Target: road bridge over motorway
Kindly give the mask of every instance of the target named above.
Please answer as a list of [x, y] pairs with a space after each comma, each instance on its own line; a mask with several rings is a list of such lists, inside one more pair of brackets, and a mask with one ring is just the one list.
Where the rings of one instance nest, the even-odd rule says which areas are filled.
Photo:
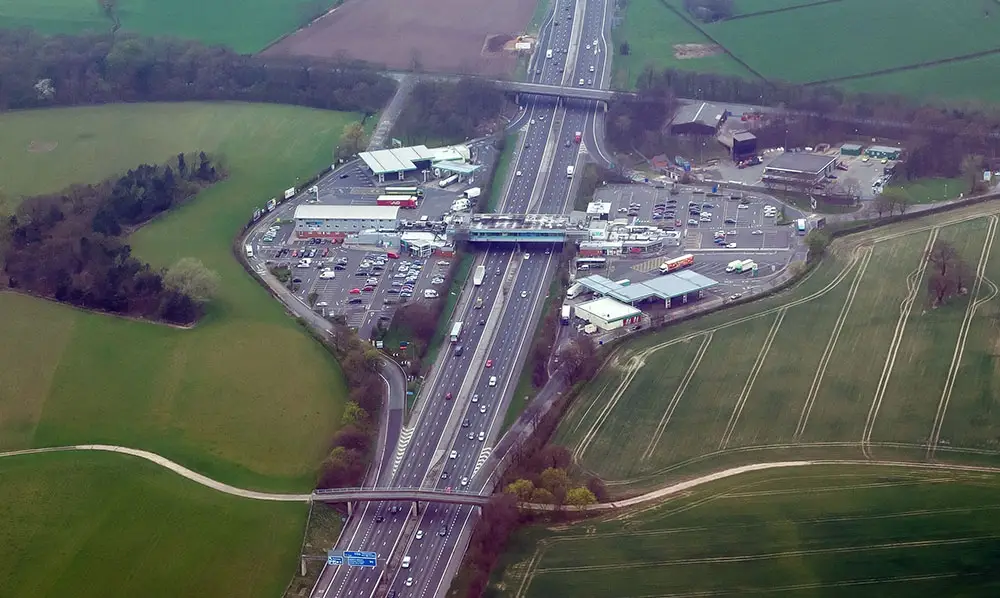
[[497, 86], [504, 90], [518, 94], [525, 94], [555, 97], [562, 99], [568, 98], [595, 101], [608, 102], [617, 97], [637, 97], [637, 94], [590, 87], [576, 87], [516, 81], [496, 81]]
[[312, 496], [313, 502], [340, 503], [346, 503], [348, 507], [348, 516], [353, 515], [352, 503], [357, 502], [380, 501], [407, 501], [415, 503], [419, 509], [419, 502], [427, 502], [474, 506], [484, 506], [489, 500], [489, 495], [459, 491], [446, 491], [417, 488], [340, 488], [317, 490]]

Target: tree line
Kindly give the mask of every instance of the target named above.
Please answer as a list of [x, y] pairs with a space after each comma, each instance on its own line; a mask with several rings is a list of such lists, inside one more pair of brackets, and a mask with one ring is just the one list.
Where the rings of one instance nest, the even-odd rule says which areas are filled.
[[505, 101], [503, 91], [492, 83], [475, 79], [461, 79], [455, 82], [433, 81], [422, 81], [415, 84], [393, 130], [392, 136], [410, 143], [444, 139], [456, 142], [491, 134], [500, 128], [497, 120]]
[[647, 67], [637, 80], [638, 98], [618, 100], [612, 103], [608, 115], [608, 140], [619, 151], [651, 155], [662, 152], [668, 145], [667, 125], [680, 97], [711, 101], [776, 107], [780, 112], [766, 115], [759, 126], [747, 124], [758, 138], [759, 147], [801, 147], [821, 142], [874, 137], [893, 140], [905, 148], [906, 156], [897, 174], [907, 179], [927, 177], [956, 177], [964, 172], [963, 163], [971, 154], [985, 165], [995, 165], [1000, 143], [1000, 106], [950, 103], [919, 104], [901, 96], [886, 94], [852, 93], [830, 86], [808, 86], [723, 75]]
[[331, 351], [343, 370], [350, 392], [341, 420], [341, 426], [332, 439], [330, 452], [322, 465], [317, 488], [356, 487], [362, 485], [374, 448], [379, 425], [377, 415], [382, 406], [383, 394], [383, 385], [379, 376], [381, 365], [381, 353], [370, 344], [362, 341], [352, 329], [348, 327], [344, 318], [340, 316], [333, 319], [333, 329], [329, 336], [317, 336], [318, 340]]
[[183, 260], [167, 271], [157, 271], [134, 257], [123, 237], [136, 227], [192, 197], [205, 187], [219, 180], [225, 174], [203, 152], [188, 159], [182, 154], [168, 164], [160, 165], [143, 164], [116, 178], [89, 185], [74, 185], [60, 192], [26, 198], [0, 230], [0, 253], [3, 257], [2, 283], [8, 287], [85, 308], [179, 324], [193, 324], [217, 285], [217, 277], [195, 261]]
[[0, 30], [0, 110], [121, 102], [160, 101], [229, 100], [300, 105], [331, 110], [355, 111], [371, 114], [381, 110], [395, 92], [396, 82], [373, 71], [353, 66], [306, 66], [239, 54], [222, 47], [208, 47], [193, 41], [121, 33], [107, 34], [44, 36], [28, 30]]

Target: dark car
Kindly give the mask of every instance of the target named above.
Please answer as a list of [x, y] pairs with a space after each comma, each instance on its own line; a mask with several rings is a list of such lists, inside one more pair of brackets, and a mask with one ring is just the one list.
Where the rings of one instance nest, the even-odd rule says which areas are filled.
[[358, 297], [352, 297], [352, 298], [348, 300], [348, 304], [359, 304], [363, 302], [362, 298]]
[[441, 474], [441, 479], [443, 480], [447, 480], [449, 476], [448, 472], [447, 471], [443, 471]]
[[447, 536], [448, 532], [448, 528], [447, 527], [443, 527], [438, 533], [439, 536], [443, 537]]
[[374, 521], [378, 523], [382, 522], [385, 520], [384, 516], [378, 515], [376, 517], [375, 515]]
[[461, 425], [461, 427], [466, 428], [470, 427], [471, 423], [469, 419], [467, 418], [465, 419], [464, 419]]
[[732, 218], [726, 218], [725, 221], [726, 224], [736, 224], [736, 220]]

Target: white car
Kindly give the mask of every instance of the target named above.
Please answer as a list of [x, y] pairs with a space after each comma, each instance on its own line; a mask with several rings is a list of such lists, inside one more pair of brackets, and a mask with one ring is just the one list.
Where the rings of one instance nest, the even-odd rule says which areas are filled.
[[688, 225], [696, 226], [698, 225], [698, 221], [694, 219], [689, 219], [688, 221]]
[[424, 534], [423, 530], [417, 530], [415, 537], [416, 540], [420, 540], [423, 538]]
[[472, 403], [478, 403], [479, 401], [479, 396], [478, 394], [474, 394], [472, 398]]
[[750, 205], [746, 204], [740, 204], [736, 207], [739, 209], [748, 209]]
[[318, 278], [325, 280], [332, 279], [336, 278], [335, 272], [332, 270], [323, 270]]
[[518, 170], [517, 170], [515, 174], [515, 176], [519, 177], [522, 176], [522, 171]]
[[527, 295], [527, 291], [522, 291], [520, 295], [522, 299], [523, 298], [526, 298], [528, 294]]
[[586, 44], [586, 49], [589, 50], [591, 49], [591, 45], [590, 44]]
[[405, 579], [404, 585], [411, 588], [414, 582], [413, 577], [409, 577]]
[[762, 230], [756, 229], [758, 230], [754, 230], [750, 233], [753, 235], [762, 235], [764, 234]]
[[734, 243], [728, 243], [726, 246], [726, 248], [733, 249], [737, 247], [737, 244], [733, 242]]
[[582, 77], [581, 79], [579, 79], [578, 84], [579, 86], [583, 86], [585, 85], [585, 81]]
[[495, 387], [497, 383], [497, 377], [492, 375], [489, 379], [488, 385], [491, 387]]
[[530, 119], [530, 124], [533, 125], [535, 124], [535, 119]]
[[524, 259], [527, 260], [530, 258], [530, 254], [529, 253], [525, 253], [524, 255]]
[[484, 442], [485, 440], [485, 432], [481, 431], [480, 431], [478, 435], [478, 439], [480, 442]]
[[469, 478], [467, 477], [462, 477], [460, 481], [460, 485], [463, 487], [467, 486], [469, 482]]
[[449, 458], [452, 459], [456, 459], [458, 455], [457, 450], [451, 450]]
[[484, 414], [487, 412], [487, 408], [486, 405], [481, 405], [480, 408], [480, 413]]

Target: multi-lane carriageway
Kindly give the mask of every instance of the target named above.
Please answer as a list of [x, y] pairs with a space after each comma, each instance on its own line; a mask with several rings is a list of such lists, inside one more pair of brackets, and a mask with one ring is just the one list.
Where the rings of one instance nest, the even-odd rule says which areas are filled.
[[[553, 257], [540, 248], [522, 248], [512, 252], [509, 247], [490, 246], [481, 258], [488, 274], [481, 287], [463, 291], [484, 298], [481, 310], [469, 299], [459, 302], [462, 311], [453, 318], [465, 322], [460, 356], [445, 346], [422, 401], [426, 403], [417, 421], [411, 422], [412, 432], [401, 463], [380, 469], [376, 486], [458, 488], [462, 476], [471, 478], [467, 491], [482, 492], [489, 472], [475, 472], [498, 434], [537, 320], [553, 269]], [[475, 507], [432, 503], [408, 525], [409, 503], [369, 502], [359, 506], [342, 535], [338, 549], [374, 551], [380, 555], [378, 568], [325, 567], [312, 593], [312, 598], [367, 597], [394, 592], [399, 596], [427, 598], [443, 595], [475, 524]], [[565, 177], [566, 166], [578, 164], [580, 146], [571, 142], [575, 131], [582, 131], [587, 148], [600, 154], [596, 103], [567, 100], [558, 108], [554, 99], [540, 98], [531, 101], [518, 121], [527, 131], [510, 172], [512, 179], [499, 210], [510, 213], [564, 213], [570, 209], [572, 180]], [[608, 5], [602, 0], [558, 1], [554, 9], [561, 25], [552, 27], [552, 17], [543, 25], [532, 81], [553, 85], [593, 78], [595, 87], [606, 87], [608, 55], [606, 36]], [[571, 48], [572, 23], [580, 19], [578, 44]], [[409, 569], [397, 568], [403, 554], [412, 557]], [[544, 60], [546, 49], [567, 50]], [[566, 21], [566, 5], [570, 5], [574, 19]], [[425, 533], [420, 541], [413, 536], [417, 528]], [[470, 428], [459, 427], [462, 419], [470, 419]], [[486, 442], [478, 441], [478, 432], [485, 432]], [[497, 376], [496, 386], [489, 385], [490, 376]], [[454, 400], [444, 400], [445, 393], [452, 392]], [[448, 479], [441, 479], [441, 471], [448, 471]], [[483, 340], [484, 332], [491, 331], [491, 337]], [[494, 367], [484, 368], [488, 358]], [[472, 441], [465, 434], [475, 432]], [[457, 458], [448, 458], [453, 449]]]

